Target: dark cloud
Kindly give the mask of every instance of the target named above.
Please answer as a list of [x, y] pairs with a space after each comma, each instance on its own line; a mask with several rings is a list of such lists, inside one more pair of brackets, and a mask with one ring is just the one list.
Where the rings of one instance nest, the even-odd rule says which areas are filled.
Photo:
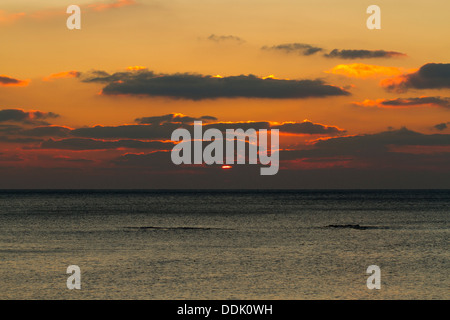
[[10, 155], [2, 153], [0, 153], [0, 162], [20, 162], [24, 160], [21, 156], [14, 154], [10, 154]]
[[171, 142], [151, 141], [128, 140], [108, 141], [98, 140], [92, 139], [72, 138], [68, 138], [70, 139], [56, 140], [50, 139], [41, 143], [41, 149], [53, 149], [76, 150], [102, 150], [123, 148], [138, 149], [165, 150], [171, 150], [175, 144]]
[[272, 124], [269, 122], [247, 122], [225, 123], [215, 123], [202, 126], [204, 131], [210, 128], [215, 128], [225, 133], [227, 129], [241, 129], [245, 130], [252, 129], [258, 130], [265, 129], [269, 130], [272, 129], [278, 129], [281, 133], [302, 134], [327, 134], [331, 135], [340, 134], [346, 131], [334, 126], [330, 126], [309, 122], [311, 121], [306, 121], [302, 122], [294, 122], [278, 124]]
[[50, 76], [46, 77], [43, 78], [44, 81], [51, 81], [56, 79], [73, 78], [78, 78], [81, 76], [81, 72], [76, 71], [74, 70], [70, 71], [60, 72], [59, 73], [51, 74]]
[[[166, 174], [185, 175], [190, 176], [194, 178], [197, 175], [204, 176], [212, 173], [216, 175], [221, 171], [221, 165], [174, 165], [171, 159], [171, 152], [159, 151], [143, 154], [134, 154], [130, 153], [117, 157], [110, 162], [120, 167], [133, 167], [152, 170], [152, 172], [160, 174], [162, 173]], [[242, 164], [236, 167], [239, 171], [244, 172], [248, 171], [253, 172], [257, 170], [259, 171], [259, 165]], [[255, 175], [259, 175], [259, 172], [255, 172]], [[246, 153], [248, 156], [248, 151], [246, 148]], [[225, 153], [225, 148], [223, 152]]]
[[402, 75], [392, 78], [383, 80], [380, 84], [388, 90], [394, 90], [400, 92], [404, 92], [410, 89], [437, 89], [450, 88], [450, 63], [445, 64], [443, 63], [431, 63], [423, 65], [417, 72], [404, 75]]
[[131, 72], [124, 72], [109, 74], [102, 71], [95, 71], [84, 77], [82, 81], [87, 82], [94, 82], [107, 83], [102, 92], [107, 95], [116, 95], [120, 94], [169, 97], [179, 99], [188, 99], [195, 100], [225, 98], [258, 98], [281, 99], [291, 99], [349, 95], [350, 93], [342, 88], [326, 84], [321, 79], [311, 80], [285, 80], [268, 78], [264, 79], [251, 75], [245, 75], [225, 77], [217, 77], [194, 74], [156, 74], [151, 71], [142, 70]]
[[[73, 136], [98, 139], [116, 139], [120, 138], [129, 139], [145, 139], [152, 140], [156, 139], [169, 140], [173, 131], [178, 128], [184, 128], [190, 131], [192, 136], [193, 130], [193, 123], [176, 123], [166, 122], [159, 124], [137, 125], [107, 126], [97, 126], [89, 128], [82, 128], [76, 129], [71, 132]], [[334, 126], [329, 126], [306, 121], [298, 123], [291, 123], [273, 124], [264, 122], [238, 122], [230, 123], [221, 122], [206, 124], [203, 125], [203, 131], [212, 128], [217, 129], [224, 133], [228, 129], [241, 129], [245, 130], [252, 129], [258, 130], [263, 129], [279, 129], [281, 133], [306, 134], [327, 134], [332, 135], [346, 132], [344, 130]]]
[[450, 124], [450, 122], [446, 123], [443, 123], [437, 124], [432, 128], [434, 128], [439, 131], [442, 131], [448, 128], [448, 124]]
[[140, 124], [152, 124], [175, 123], [192, 123], [197, 120], [205, 122], [218, 120], [217, 119], [217, 118], [210, 116], [203, 116], [198, 118], [190, 117], [185, 115], [179, 114], [169, 114], [161, 116], [144, 117], [135, 119], [135, 123], [136, 122]]
[[155, 73], [146, 69], [141, 69], [137, 70], [121, 72], [118, 72], [111, 74], [101, 70], [93, 70], [82, 74], [81, 79], [82, 82], [91, 83], [89, 82], [98, 83], [110, 83], [124, 81], [130, 81], [136, 78], [140, 78], [144, 79], [158, 77]]
[[19, 84], [20, 82], [20, 80], [12, 78], [5, 76], [0, 76], [0, 83], [3, 84], [7, 85], [14, 84]]
[[72, 131], [72, 136], [99, 139], [116, 139], [120, 138], [131, 139], [144, 139], [148, 140], [161, 139], [170, 139], [172, 132], [181, 126], [179, 124], [166, 123], [159, 125], [133, 125], [111, 126], [98, 126], [87, 128], [80, 128]]
[[29, 81], [26, 81], [13, 78], [8, 76], [2, 75], [0, 75], [0, 86], [22, 86], [27, 85]]
[[10, 135], [18, 133], [18, 132], [22, 131], [23, 128], [20, 126], [16, 125], [4, 124], [0, 124], [0, 134], [5, 134]]
[[171, 160], [171, 152], [157, 151], [152, 153], [144, 154], [126, 154], [115, 159], [112, 162], [119, 165], [136, 166], [148, 166], [156, 168], [160, 167], [171, 168], [180, 168], [175, 166]]
[[26, 111], [19, 109], [4, 109], [0, 111], [0, 122], [8, 122], [6, 121], [17, 122], [27, 124], [46, 124], [48, 123], [42, 120], [56, 118], [60, 116], [52, 112], [32, 111]]
[[[249, 129], [253, 129], [258, 130], [265, 129], [270, 130], [271, 126], [269, 122], [262, 121], [260, 122], [239, 122], [229, 123], [221, 122], [209, 124], [203, 126], [203, 131], [207, 130], [208, 129], [217, 129], [221, 131], [223, 133], [225, 133], [227, 129], [234, 129], [232, 130], [241, 129], [245, 131]], [[189, 131], [193, 132], [193, 126], [190, 127], [186, 129], [190, 130]]]
[[433, 146], [444, 145], [450, 145], [450, 135], [435, 134], [431, 135], [424, 134], [410, 130], [406, 128], [400, 128], [402, 129], [372, 134], [333, 138], [326, 140], [321, 140], [316, 143], [317, 147], [332, 147], [338, 150], [351, 150], [374, 149], [383, 148], [388, 145], [397, 145], [401, 146], [408, 145]]
[[324, 134], [333, 135], [343, 133], [346, 131], [335, 126], [330, 126], [309, 122], [311, 121], [305, 121], [298, 123], [285, 123], [281, 125], [277, 126], [272, 126], [271, 129], [278, 129], [282, 132], [288, 133], [303, 134]]
[[171, 187], [178, 188], [197, 188], [204, 182], [209, 182], [208, 188], [261, 188], [261, 184], [266, 188], [301, 188], [305, 187], [316, 188], [342, 187], [349, 188], [387, 188], [391, 187], [416, 188], [448, 186], [450, 163], [450, 153], [445, 150], [434, 153], [413, 153], [392, 148], [415, 146], [419, 148], [425, 147], [450, 146], [450, 135], [435, 134], [429, 135], [418, 133], [404, 128], [395, 131], [355, 136], [342, 137], [317, 141], [311, 150], [283, 150], [280, 154], [281, 165], [280, 172], [268, 180], [260, 177], [258, 172], [259, 166], [245, 165], [234, 165], [231, 170], [221, 170], [219, 166], [174, 166], [170, 159], [170, 152], [156, 152], [145, 154], [127, 154], [114, 159], [113, 163], [123, 170], [136, 170], [136, 172], [147, 172], [155, 178], [162, 173], [166, 181], [172, 182]]
[[368, 160], [374, 163], [381, 160], [388, 161], [392, 155], [397, 153], [391, 151], [391, 146], [450, 146], [450, 135], [440, 134], [436, 134], [428, 135], [412, 131], [405, 128], [373, 134], [359, 135], [333, 138], [317, 141], [312, 149], [308, 150], [303, 150], [285, 151], [280, 155], [280, 159], [291, 159], [304, 158], [353, 156], [357, 158]]
[[34, 143], [38, 143], [43, 141], [42, 139], [32, 138], [27, 138], [13, 137], [13, 138], [6, 136], [0, 136], [0, 142], [9, 143], [25, 144]]
[[21, 135], [27, 136], [44, 137], [48, 136], [57, 137], [65, 137], [69, 136], [72, 129], [66, 127], [56, 126], [42, 126], [40, 127], [36, 127], [31, 129], [23, 130], [17, 133]]
[[329, 53], [324, 55], [325, 57], [330, 58], [353, 59], [357, 59], [380, 58], [389, 58], [406, 56], [406, 54], [398, 52], [393, 51], [377, 50], [349, 50], [343, 49], [345, 50], [334, 49]]
[[[330, 58], [353, 59], [385, 58], [402, 57], [407, 55], [399, 52], [392, 51], [378, 50], [368, 50], [358, 49], [360, 50], [346, 49], [341, 50], [335, 49], [330, 52], [324, 54], [325, 57]], [[286, 43], [278, 45], [270, 46], [264, 46], [260, 49], [265, 50], [272, 50], [281, 51], [287, 53], [296, 53], [300, 55], [309, 56], [314, 54], [320, 52], [324, 51], [324, 48], [310, 45], [311, 44], [299, 43]]]
[[[269, 178], [260, 176], [260, 165], [236, 165], [230, 170], [222, 170], [220, 165], [204, 166], [174, 165], [171, 160], [171, 152], [163, 151], [157, 147], [145, 149], [145, 154], [139, 150], [127, 150], [128, 153], [112, 159], [93, 160], [73, 158], [65, 155], [63, 151], [59, 152], [60, 156], [37, 158], [39, 164], [50, 161], [61, 161], [52, 168], [40, 165], [35, 166], [35, 153], [32, 161], [25, 166], [11, 167], [9, 162], [31, 160], [9, 154], [0, 154], [0, 161], [4, 161], [0, 169], [3, 178], [0, 182], [4, 188], [18, 187], [61, 188], [81, 187], [86, 188], [207, 188], [294, 188], [427, 188], [448, 188], [450, 167], [450, 134], [423, 134], [403, 128], [399, 130], [354, 136], [341, 136], [337, 138], [322, 139], [302, 147], [302, 150], [282, 150], [280, 154], [281, 167], [278, 174]], [[114, 148], [142, 148], [139, 142], [125, 140], [104, 141], [89, 138], [85, 139], [64, 139], [59, 141], [51, 140], [43, 143], [64, 150], [102, 150]], [[266, 122], [248, 123], [218, 123], [220, 129], [233, 128], [274, 128], [278, 126], [286, 132], [327, 132], [326, 127], [318, 128], [309, 124], [277, 124]], [[135, 125], [139, 127], [190, 127], [191, 123], [177, 124], [167, 122], [160, 125]], [[2, 125], [2, 129], [21, 129]], [[209, 124], [204, 127], [214, 127], [216, 124]], [[68, 166], [60, 167], [63, 163]]]
[[[44, 167], [22, 166], [14, 168], [0, 165], [0, 187], [4, 189], [18, 188], [63, 189], [151, 189], [156, 190], [169, 189], [178, 190], [182, 189], [193, 190], [198, 193], [197, 189], [210, 190], [235, 190], [250, 189], [256, 190], [267, 189], [294, 189], [298, 190], [313, 189], [410, 189], [414, 188], [423, 189], [450, 189], [450, 171], [436, 170], [423, 170], [373, 167], [360, 169], [341, 167], [333, 167], [313, 169], [299, 169], [293, 170], [281, 168], [278, 174], [269, 177], [259, 175], [260, 165], [238, 165], [229, 170], [223, 170], [216, 166], [209, 166], [197, 168], [181, 166], [176, 166], [171, 163], [170, 154], [160, 160], [161, 166], [154, 164], [145, 167], [127, 165], [126, 160], [120, 165], [106, 167], [92, 166], [81, 166], [77, 168], [58, 167], [50, 168]], [[314, 191], [313, 201], [319, 193]], [[436, 195], [445, 196], [443, 191]], [[158, 162], [153, 157], [153, 164]], [[422, 194], [416, 194], [412, 191], [413, 196]]]
[[[36, 137], [65, 137], [71, 134], [70, 133], [71, 129], [65, 127], [53, 126], [45, 126], [28, 129], [21, 126], [15, 125], [8, 125], [2, 124], [0, 127], [0, 141], [8, 143], [17, 143], [28, 144], [39, 143], [44, 140]], [[28, 125], [29, 123], [25, 123]]]
[[443, 107], [448, 108], [450, 108], [450, 98], [446, 97], [441, 97], [438, 96], [434, 97], [424, 97], [408, 98], [404, 98], [406, 99], [401, 98], [389, 100], [385, 100], [381, 102], [382, 105], [389, 106], [405, 106], [428, 105], [434, 105]]
[[265, 50], [273, 50], [282, 51], [286, 53], [295, 53], [306, 56], [312, 55], [318, 52], [323, 51], [323, 48], [313, 46], [308, 44], [300, 43], [285, 43], [287, 44], [283, 44], [272, 46], [273, 47], [265, 46], [260, 49]]
[[241, 44], [245, 42], [246, 41], [241, 38], [236, 36], [230, 35], [218, 35], [212, 34], [206, 39], [215, 42], [219, 42], [230, 41], [235, 42], [239, 44]]
[[58, 157], [53, 157], [54, 160], [59, 161], [67, 162], [71, 163], [88, 164], [96, 162], [94, 160], [79, 158], [71, 158], [60, 156]]

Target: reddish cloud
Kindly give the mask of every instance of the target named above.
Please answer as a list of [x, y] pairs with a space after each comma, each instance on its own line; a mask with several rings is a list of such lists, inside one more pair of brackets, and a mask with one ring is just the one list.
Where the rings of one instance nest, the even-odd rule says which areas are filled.
[[136, 5], [136, 1], [132, 0], [116, 0], [116, 1], [108, 3], [96, 3], [88, 5], [87, 7], [95, 11], [103, 11], [105, 10], [118, 8], [132, 5]]
[[25, 16], [27, 14], [23, 12], [19, 13], [9, 13], [3, 10], [0, 10], [0, 24], [6, 23], [5, 24], [9, 23], [14, 22], [19, 19]]
[[100, 140], [96, 139], [74, 138], [67, 139], [57, 140], [49, 139], [41, 144], [41, 149], [50, 149], [73, 150], [97, 150], [120, 149], [143, 149], [164, 150], [168, 151], [173, 148], [174, 144], [173, 142], [163, 141], [145, 141], [128, 139], [130, 140]]
[[389, 108], [398, 108], [421, 107], [439, 107], [450, 108], [450, 98], [437, 96], [435, 97], [429, 97], [423, 96], [421, 97], [409, 98], [387, 99], [379, 99], [373, 100], [367, 99], [362, 102], [354, 102], [355, 105], [366, 107]]
[[348, 165], [353, 168], [363, 167], [381, 169], [391, 168], [400, 169], [415, 169], [448, 170], [449, 165], [450, 135], [440, 134], [436, 134], [428, 135], [402, 128], [402, 129], [371, 134], [348, 136], [316, 140], [312, 148], [301, 150], [285, 150], [280, 152], [280, 159], [313, 163], [318, 162], [322, 164], [318, 167], [325, 167], [322, 163], [329, 160], [339, 166]]
[[64, 72], [63, 72], [52, 74], [49, 76], [42, 79], [45, 81], [51, 81], [55, 79], [74, 78], [78, 78], [81, 74], [80, 72], [76, 71], [66, 71]]
[[414, 145], [398, 146], [392, 145], [394, 146], [389, 146], [389, 150], [392, 152], [402, 153], [413, 154], [446, 154], [446, 153], [450, 154], [450, 146], [446, 145], [442, 146], [432, 146]]
[[[14, 22], [25, 18], [40, 19], [44, 19], [57, 16], [67, 15], [65, 8], [53, 8], [44, 10], [28, 13], [23, 12], [17, 13], [10, 13], [0, 9], [0, 24], [5, 24]], [[123, 7], [137, 4], [135, 0], [116, 0], [111, 2], [98, 2], [83, 6], [80, 6], [82, 10], [85, 9], [97, 12], [105, 11], [111, 9], [115, 9]]]
[[359, 78], [363, 79], [368, 78], [372, 78], [382, 76], [389, 76], [400, 75], [404, 72], [400, 69], [402, 68], [371, 65], [360, 63], [353, 64], [340, 64], [329, 70], [324, 72], [328, 73], [342, 75], [349, 77]]
[[193, 120], [205, 120], [209, 123], [203, 123], [203, 129], [206, 130], [212, 128], [217, 129], [224, 133], [228, 129], [241, 129], [245, 130], [252, 129], [258, 130], [263, 129], [280, 129], [280, 134], [299, 135], [339, 135], [346, 131], [335, 126], [330, 126], [308, 121], [298, 122], [286, 122], [278, 123], [266, 121], [256, 122], [210, 122], [215, 117], [207, 116], [197, 118], [185, 116], [181, 117], [176, 114], [153, 117], [147, 117], [136, 119], [139, 125], [103, 126], [97, 126], [93, 127], [76, 129], [71, 132], [72, 136], [83, 138], [104, 139], [161, 139], [169, 140], [173, 131], [178, 128], [185, 128], [193, 132]]
[[208, 122], [217, 120], [217, 118], [210, 116], [202, 116], [198, 118], [187, 116], [183, 114], [179, 113], [175, 113], [173, 114], [169, 114], [161, 116], [144, 117], [135, 119], [135, 122], [142, 124], [154, 124], [173, 123], [177, 123], [181, 124], [188, 123], [192, 123], [195, 121], [199, 121]]
[[[448, 171], [450, 144], [449, 135], [443, 134], [429, 135], [411, 131], [406, 128], [371, 134], [345, 136], [342, 129], [308, 121], [298, 122], [245, 121], [241, 122], [220, 122], [212, 116], [194, 117], [176, 113], [159, 116], [142, 117], [135, 120], [139, 124], [106, 127], [99, 126], [74, 129], [63, 126], [44, 126], [36, 124], [47, 118], [55, 117], [55, 114], [38, 111], [26, 111], [18, 109], [0, 110], [0, 130], [0, 144], [17, 144], [7, 154], [0, 154], [0, 160], [20, 169], [38, 166], [39, 173], [45, 167], [56, 174], [58, 168], [79, 169], [79, 174], [89, 176], [89, 168], [97, 170], [107, 169], [106, 178], [134, 170], [141, 175], [143, 169], [149, 174], [183, 177], [190, 182], [195, 182], [198, 175], [209, 177], [214, 181], [225, 171], [229, 174], [235, 174], [237, 181], [252, 181], [252, 177], [260, 175], [258, 170], [251, 165], [233, 166], [232, 170], [224, 170], [219, 166], [177, 167], [170, 161], [170, 150], [175, 146], [174, 142], [169, 140], [174, 129], [181, 128], [192, 130], [192, 121], [197, 120], [206, 120], [203, 125], [203, 131], [214, 127], [222, 132], [226, 129], [279, 129], [285, 136], [280, 151], [281, 170], [279, 176], [288, 183], [295, 184], [299, 176], [311, 174], [311, 170], [328, 176], [345, 169], [348, 174], [359, 180], [360, 170], [377, 170], [382, 173], [390, 174], [399, 170], [426, 170], [422, 173]], [[416, 103], [414, 99], [434, 99], [438, 97], [421, 97], [407, 99], [383, 100], [378, 103], [403, 104]], [[305, 142], [304, 135], [323, 138]], [[20, 150], [20, 158], [13, 157]]]
[[147, 68], [148, 67], [141, 66], [130, 66], [125, 69], [131, 71], [135, 71], [146, 70]]

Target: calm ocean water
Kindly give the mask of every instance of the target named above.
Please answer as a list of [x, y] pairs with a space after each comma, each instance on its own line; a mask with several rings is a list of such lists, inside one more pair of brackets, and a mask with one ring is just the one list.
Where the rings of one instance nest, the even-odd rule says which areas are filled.
[[[0, 299], [450, 299], [449, 280], [450, 191], [330, 191], [224, 192], [64, 191], [0, 191]], [[66, 269], [70, 264], [81, 267], [81, 290], [68, 290]], [[378, 265], [381, 269], [381, 290], [368, 290], [366, 269], [369, 265]]]

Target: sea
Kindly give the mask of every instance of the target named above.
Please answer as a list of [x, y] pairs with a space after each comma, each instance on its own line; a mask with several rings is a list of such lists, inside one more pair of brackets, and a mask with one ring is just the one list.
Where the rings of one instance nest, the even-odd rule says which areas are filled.
[[[237, 300], [258, 299], [265, 300], [446, 299], [450, 298], [449, 262], [450, 208], [450, 190], [177, 190], [1, 190], [0, 195], [0, 299], [42, 299], [47, 300], [64, 299]], [[80, 289], [69, 289], [67, 281], [72, 274], [66, 269], [74, 265], [80, 268]], [[366, 272], [370, 265], [379, 267], [379, 289], [367, 285], [373, 272]]]

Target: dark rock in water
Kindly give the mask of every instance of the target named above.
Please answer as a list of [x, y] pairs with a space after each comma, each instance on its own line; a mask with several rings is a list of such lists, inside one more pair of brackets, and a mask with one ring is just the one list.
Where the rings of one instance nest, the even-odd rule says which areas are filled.
[[334, 228], [351, 229], [363, 230], [372, 229], [376, 229], [376, 227], [362, 226], [358, 224], [346, 224], [342, 225], [329, 225], [325, 227], [328, 228]]
[[146, 226], [142, 226], [140, 227], [124, 227], [125, 229], [138, 230], [184, 230], [229, 230], [227, 229], [216, 228], [202, 227], [164, 227]]

